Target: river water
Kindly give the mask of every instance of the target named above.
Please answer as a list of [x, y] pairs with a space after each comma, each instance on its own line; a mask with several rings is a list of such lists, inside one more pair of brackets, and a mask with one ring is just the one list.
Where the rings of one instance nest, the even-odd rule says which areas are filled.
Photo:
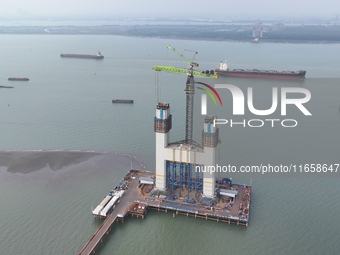
[[[166, 47], [169, 43], [188, 58], [192, 59], [193, 53], [184, 49], [199, 51], [196, 59], [200, 64], [200, 70], [213, 69], [223, 60], [227, 60], [231, 68], [246, 68], [289, 70], [308, 70], [304, 81], [282, 81], [257, 79], [221, 78], [217, 80], [195, 78], [210, 84], [235, 84], [246, 94], [246, 87], [253, 87], [255, 108], [264, 109], [270, 108], [272, 87], [299, 87], [311, 91], [311, 100], [304, 105], [313, 115], [307, 117], [295, 106], [287, 106], [287, 116], [281, 116], [279, 107], [272, 117], [278, 119], [295, 119], [299, 124], [292, 128], [266, 124], [260, 128], [219, 125], [221, 141], [216, 153], [218, 164], [235, 166], [272, 165], [339, 164], [340, 91], [339, 80], [340, 59], [335, 56], [340, 50], [340, 44], [259, 44], [228, 42], [198, 41], [87, 35], [0, 35], [2, 46], [0, 50], [0, 85], [15, 87], [0, 90], [0, 151], [14, 151], [19, 155], [20, 151], [90, 151], [102, 154], [79, 163], [53, 169], [46, 165], [39, 170], [26, 173], [10, 172], [3, 160], [0, 164], [0, 228], [0, 248], [3, 254], [77, 254], [102, 222], [91, 215], [91, 206], [96, 206], [130, 167], [154, 170], [155, 140], [153, 121], [157, 100], [170, 102], [173, 124], [170, 141], [183, 140], [185, 124], [185, 76], [152, 71], [152, 65], [187, 67], [186, 63]], [[288, 254], [336, 254], [339, 250], [340, 222], [337, 215], [340, 210], [339, 173], [329, 172], [317, 174], [264, 174], [235, 173], [218, 175], [232, 177], [235, 183], [252, 183], [253, 189], [249, 228], [183, 217], [173, 218], [171, 214], [149, 212], [144, 220], [130, 218], [123, 224], [117, 224], [100, 249], [100, 254]], [[253, 119], [266, 119], [246, 111], [245, 116], [232, 116], [232, 98], [229, 92], [219, 90], [224, 106], [214, 106], [208, 97], [208, 112], [223, 119], [239, 121]], [[201, 91], [197, 91], [195, 96], [194, 139], [200, 143], [204, 116], [200, 114]], [[92, 54], [98, 50], [105, 56], [104, 60], [70, 59], [60, 58], [59, 53], [75, 53]], [[112, 98], [135, 99], [134, 104], [128, 105], [111, 103]], [[30, 82], [9, 82], [7, 77], [28, 77]], [[156, 85], [161, 89], [161, 98], [156, 97]], [[20, 167], [25, 172], [25, 164]]]

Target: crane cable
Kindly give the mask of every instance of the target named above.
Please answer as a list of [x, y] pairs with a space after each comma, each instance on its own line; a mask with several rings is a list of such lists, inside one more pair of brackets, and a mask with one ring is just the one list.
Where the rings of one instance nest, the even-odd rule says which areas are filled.
[[157, 103], [162, 102], [160, 101], [161, 99], [161, 90], [159, 75], [160, 72], [159, 71], [155, 71], [155, 94], [157, 101]]

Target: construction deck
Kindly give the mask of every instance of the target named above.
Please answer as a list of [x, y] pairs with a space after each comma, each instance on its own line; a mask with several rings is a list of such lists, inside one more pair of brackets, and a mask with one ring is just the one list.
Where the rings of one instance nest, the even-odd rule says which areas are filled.
[[[82, 255], [94, 253], [99, 243], [103, 242], [104, 235], [109, 233], [114, 222], [120, 221], [124, 221], [127, 216], [144, 218], [148, 210], [151, 209], [164, 212], [173, 211], [173, 216], [182, 215], [228, 223], [233, 224], [248, 226], [251, 188], [249, 185], [232, 184], [232, 188], [238, 192], [238, 194], [232, 203], [220, 200], [219, 204], [212, 206], [202, 206], [196, 201], [193, 203], [185, 203], [180, 195], [193, 192], [177, 191], [176, 200], [170, 200], [168, 196], [163, 195], [151, 196], [152, 192], [152, 185], [144, 184], [139, 184], [139, 178], [153, 179], [155, 173], [141, 170], [130, 170], [128, 174], [121, 181], [128, 181], [129, 185], [125, 187], [125, 195], [120, 198], [120, 203], [117, 204], [111, 214], [108, 215], [95, 233], [91, 237], [88, 242], [78, 254]], [[116, 188], [120, 186], [118, 184]]]

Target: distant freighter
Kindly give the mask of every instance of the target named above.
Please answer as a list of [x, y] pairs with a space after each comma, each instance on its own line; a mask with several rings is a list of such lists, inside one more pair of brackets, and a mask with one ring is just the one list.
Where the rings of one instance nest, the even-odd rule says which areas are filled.
[[10, 81], [29, 81], [29, 79], [27, 78], [23, 78], [11, 77], [7, 79]]
[[72, 58], [76, 58], [93, 59], [102, 59], [105, 57], [98, 51], [97, 53], [93, 55], [83, 54], [60, 54], [60, 57]]
[[135, 101], [134, 100], [126, 99], [114, 99], [113, 98], [112, 103], [127, 103], [131, 104]]
[[215, 71], [216, 72], [220, 75], [228, 76], [233, 77], [259, 78], [263, 78], [284, 79], [292, 79], [305, 78], [306, 71], [305, 70], [293, 71], [285, 71], [269, 70], [247, 69], [228, 69], [227, 63], [221, 61], [219, 68], [216, 68]]

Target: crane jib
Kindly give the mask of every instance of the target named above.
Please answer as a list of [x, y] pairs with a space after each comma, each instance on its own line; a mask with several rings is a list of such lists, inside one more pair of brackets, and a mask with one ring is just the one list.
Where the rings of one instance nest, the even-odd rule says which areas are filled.
[[[156, 71], [165, 71], [175, 73], [184, 74], [188, 74], [188, 69], [186, 68], [182, 68], [170, 66], [154, 66], [152, 69]], [[193, 70], [192, 73], [193, 76], [197, 76], [205, 78], [212, 78], [216, 79], [219, 77], [218, 73], [215, 72], [211, 74], [209, 73], [203, 73], [199, 71], [195, 70]]]

